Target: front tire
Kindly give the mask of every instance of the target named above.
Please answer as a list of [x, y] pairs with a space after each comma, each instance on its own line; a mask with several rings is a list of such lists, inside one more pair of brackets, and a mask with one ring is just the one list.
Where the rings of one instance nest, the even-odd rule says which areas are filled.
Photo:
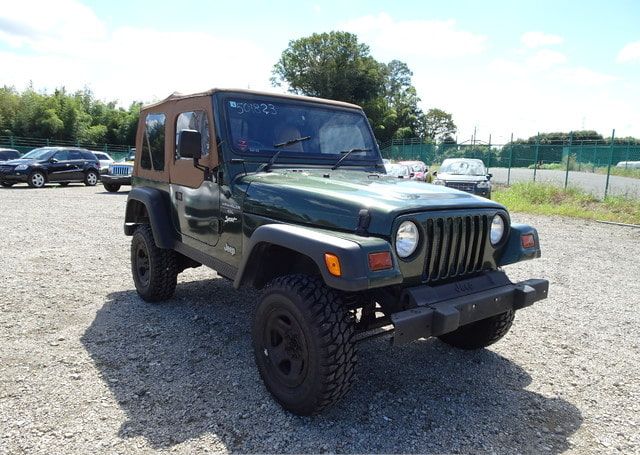
[[113, 193], [118, 192], [121, 186], [122, 185], [111, 183], [103, 183], [103, 185], [105, 189], [106, 190]]
[[136, 230], [132, 238], [131, 249], [131, 263], [133, 279], [138, 293], [146, 302], [157, 302], [169, 299], [173, 296], [177, 283], [178, 267], [176, 254], [173, 250], [163, 249], [156, 246], [150, 225], [141, 225]]
[[27, 182], [30, 187], [35, 188], [41, 188], [45, 186], [46, 180], [45, 176], [42, 172], [38, 171], [35, 171], [29, 175], [28, 180]]
[[298, 415], [309, 415], [317, 413], [341, 399], [352, 386], [356, 365], [356, 350], [354, 340], [354, 315], [344, 309], [340, 295], [323, 284], [321, 279], [304, 275], [291, 275], [275, 278], [265, 289], [255, 314], [252, 332], [255, 359], [260, 374], [268, 390], [283, 408]]
[[86, 186], [95, 186], [99, 180], [99, 176], [97, 172], [92, 170], [89, 170], [85, 175], [85, 177], [84, 182]]
[[514, 320], [515, 312], [512, 310], [460, 327], [457, 330], [437, 337], [442, 341], [454, 347], [466, 350], [477, 350], [488, 346], [496, 342], [506, 335], [510, 329]]

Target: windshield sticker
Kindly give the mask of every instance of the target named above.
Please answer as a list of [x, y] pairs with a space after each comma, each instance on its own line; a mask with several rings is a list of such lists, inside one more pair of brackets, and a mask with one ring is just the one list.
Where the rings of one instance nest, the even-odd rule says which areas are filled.
[[273, 104], [269, 103], [249, 103], [245, 102], [229, 101], [229, 107], [236, 110], [234, 111], [239, 115], [247, 114], [268, 115], [277, 115], [278, 113], [277, 108]]

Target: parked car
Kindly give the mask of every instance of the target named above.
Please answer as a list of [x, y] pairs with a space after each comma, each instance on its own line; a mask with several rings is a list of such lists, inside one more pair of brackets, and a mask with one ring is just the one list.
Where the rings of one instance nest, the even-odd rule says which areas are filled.
[[439, 171], [432, 173], [436, 179], [432, 182], [437, 185], [442, 185], [485, 197], [490, 199], [492, 186], [490, 180], [492, 176], [487, 171], [482, 160], [476, 159], [458, 158], [460, 159], [445, 159], [440, 167]]
[[5, 161], [21, 158], [21, 154], [18, 151], [14, 149], [4, 148], [0, 148], [0, 162]]
[[100, 178], [99, 173], [100, 163], [94, 154], [89, 150], [77, 148], [57, 147], [43, 147], [32, 150], [18, 159], [10, 160], [0, 164], [0, 184], [5, 187], [10, 187], [17, 183], [25, 183], [34, 188], [41, 188], [47, 183], [59, 183], [62, 187], [72, 182], [83, 182], [88, 186], [95, 186]]
[[108, 154], [104, 152], [98, 152], [94, 151], [93, 153], [99, 161], [100, 163], [100, 174], [106, 174], [108, 171], [110, 165], [116, 161]]
[[411, 173], [413, 174], [413, 179], [421, 181], [428, 181], [428, 167], [424, 162], [420, 161], [401, 161], [398, 163], [407, 166], [411, 169]]
[[387, 174], [399, 178], [408, 179], [412, 178], [411, 171], [410, 167], [402, 164], [396, 163], [390, 163], [384, 165]]
[[130, 152], [126, 159], [123, 161], [113, 163], [109, 166], [106, 174], [101, 176], [101, 180], [105, 189], [109, 192], [118, 192], [122, 185], [131, 185], [131, 177], [133, 169], [135, 156], [135, 148], [130, 151]]

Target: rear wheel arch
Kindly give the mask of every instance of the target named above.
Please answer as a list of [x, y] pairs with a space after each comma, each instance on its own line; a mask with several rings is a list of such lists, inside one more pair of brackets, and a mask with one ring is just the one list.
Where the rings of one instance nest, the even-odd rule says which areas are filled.
[[126, 235], [133, 235], [138, 225], [148, 224], [151, 227], [155, 241], [158, 247], [168, 249], [173, 249], [175, 245], [176, 233], [173, 227], [169, 208], [168, 195], [154, 188], [142, 187], [138, 187], [133, 189], [130, 193], [127, 202], [124, 230]]

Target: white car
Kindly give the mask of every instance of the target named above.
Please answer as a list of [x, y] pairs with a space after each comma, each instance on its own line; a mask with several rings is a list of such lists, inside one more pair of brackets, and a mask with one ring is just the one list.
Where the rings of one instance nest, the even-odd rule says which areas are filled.
[[100, 163], [100, 174], [105, 174], [109, 171], [109, 166], [114, 162], [113, 158], [105, 152], [101, 152], [93, 151], [93, 154], [96, 156]]

